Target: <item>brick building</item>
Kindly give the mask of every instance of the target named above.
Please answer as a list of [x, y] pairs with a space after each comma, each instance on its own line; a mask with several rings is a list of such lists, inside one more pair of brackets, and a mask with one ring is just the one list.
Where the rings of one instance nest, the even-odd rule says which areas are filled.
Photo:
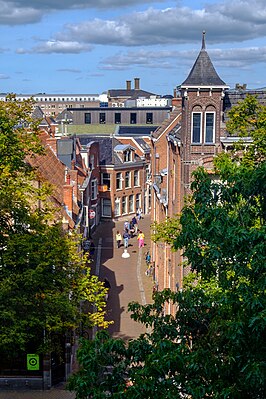
[[[201, 50], [187, 78], [178, 88], [178, 97], [172, 100], [173, 110], [170, 116], [152, 135], [152, 142], [151, 159], [153, 188], [152, 197], [152, 208], [151, 215], [152, 221], [162, 222], [168, 217], [172, 217], [180, 213], [186, 196], [190, 193], [190, 185], [192, 181], [192, 172], [199, 166], [203, 166], [208, 170], [212, 170], [214, 157], [233, 143], [238, 141], [238, 137], [228, 137], [225, 124], [227, 117], [226, 113], [229, 109], [248, 94], [257, 95], [260, 102], [266, 104], [266, 89], [248, 91], [245, 86], [238, 85], [235, 90], [231, 91], [224, 81], [218, 75], [206, 50], [205, 41], [205, 33], [203, 32]], [[154, 278], [159, 290], [170, 288], [174, 290], [182, 288], [183, 276], [190, 268], [183, 266], [182, 251], [172, 253], [169, 245], [162, 243], [152, 243], [152, 258], [154, 262], [155, 270]], [[170, 304], [166, 311], [171, 312]], [[251, 139], [245, 138], [248, 143]]]
[[98, 211], [99, 218], [106, 219], [125, 217], [132, 218], [138, 208], [144, 209], [144, 212], [149, 212], [150, 206], [150, 185], [147, 183], [150, 176], [150, 147], [144, 139], [140, 138], [116, 137], [112, 136], [107, 137], [101, 136], [82, 135], [78, 138], [81, 145], [84, 150], [94, 143], [99, 144], [99, 178], [95, 183], [97, 186], [96, 191], [98, 192], [100, 204]]

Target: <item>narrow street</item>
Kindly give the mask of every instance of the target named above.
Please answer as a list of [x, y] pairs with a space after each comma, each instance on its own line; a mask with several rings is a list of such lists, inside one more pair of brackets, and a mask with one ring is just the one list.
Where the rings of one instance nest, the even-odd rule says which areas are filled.
[[[146, 215], [139, 222], [138, 227], [145, 235], [145, 243], [144, 248], [138, 248], [138, 243], [136, 235], [129, 240], [129, 246], [127, 249], [130, 257], [124, 259], [122, 256], [124, 249], [123, 242], [120, 248], [116, 248], [115, 234], [118, 230], [122, 235], [124, 227], [124, 221], [129, 219], [122, 220], [114, 223], [110, 221], [101, 223], [94, 234], [93, 239], [95, 246], [94, 260], [91, 265], [92, 272], [98, 275], [102, 282], [106, 277], [109, 281], [111, 286], [107, 306], [107, 320], [113, 321], [108, 330], [112, 336], [122, 338], [126, 340], [138, 337], [141, 333], [145, 332], [145, 327], [132, 320], [127, 309], [129, 302], [136, 301], [142, 304], [151, 303], [152, 289], [152, 278], [145, 275], [146, 266], [145, 259], [145, 254], [150, 248], [150, 217]], [[58, 387], [53, 388], [49, 391], [0, 391], [0, 399], [74, 399], [76, 394], [64, 391], [64, 383]]]
[[144, 232], [145, 236], [145, 243], [144, 248], [138, 248], [138, 243], [136, 235], [129, 240], [129, 247], [126, 249], [131, 257], [123, 258], [124, 247], [122, 243], [121, 248], [116, 248], [115, 235], [117, 230], [123, 233], [124, 225], [124, 221], [120, 221], [116, 223], [110, 222], [102, 223], [93, 238], [95, 242], [96, 250], [95, 254], [94, 269], [95, 273], [99, 272], [99, 276], [101, 280], [108, 279], [111, 285], [110, 293], [107, 305], [107, 319], [115, 322], [108, 328], [113, 337], [119, 337], [125, 339], [135, 338], [145, 331], [144, 327], [132, 320], [127, 309], [128, 302], [136, 301], [142, 304], [151, 303], [152, 287], [152, 278], [145, 275], [146, 266], [145, 259], [145, 253], [149, 250], [150, 240], [150, 217], [147, 216], [139, 221], [138, 228]]

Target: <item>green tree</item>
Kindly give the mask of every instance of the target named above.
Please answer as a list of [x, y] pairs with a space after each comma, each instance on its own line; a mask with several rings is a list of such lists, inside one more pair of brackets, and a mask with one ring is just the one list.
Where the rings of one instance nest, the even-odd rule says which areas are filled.
[[[262, 399], [266, 397], [265, 381], [266, 369], [266, 320], [265, 271], [266, 257], [265, 244], [266, 144], [266, 107], [260, 106], [255, 98], [249, 97], [230, 111], [228, 129], [229, 133], [239, 133], [240, 140], [233, 150], [216, 157], [214, 165], [215, 175], [211, 176], [201, 167], [195, 172], [192, 187], [192, 195], [184, 207], [179, 220], [167, 219], [163, 224], [155, 226], [154, 239], [171, 243], [174, 249], [183, 251], [193, 271], [185, 282], [183, 290], [176, 293], [165, 290], [154, 295], [154, 303], [146, 306], [135, 303], [129, 305], [133, 318], [147, 326], [151, 331], [126, 344], [119, 353], [122, 354], [124, 368], [120, 372], [119, 378], [124, 383], [129, 378], [132, 383], [122, 394], [121, 387], [109, 396], [116, 398], [191, 398], [195, 399], [210, 398], [239, 398]], [[78, 399], [84, 399], [85, 395], [77, 389], [89, 378], [93, 381], [94, 377], [84, 362], [88, 349], [81, 345], [80, 354], [81, 372], [71, 380], [70, 388], [79, 392]], [[163, 310], [169, 301], [176, 306], [176, 314], [167, 316]], [[111, 392], [106, 386], [96, 398], [106, 397], [106, 391]], [[107, 367], [111, 359], [106, 359], [102, 364]], [[99, 346], [96, 351], [100, 352], [104, 346]], [[94, 394], [93, 388], [86, 393]], [[252, 138], [247, 145], [247, 136]]]
[[[82, 326], [84, 330], [91, 328], [96, 325], [107, 327], [104, 317], [105, 311], [104, 290], [103, 285], [96, 277], [91, 275], [87, 260], [80, 250], [80, 237], [75, 234], [69, 235], [63, 231], [61, 223], [56, 220], [57, 216], [49, 196], [53, 188], [44, 183], [39, 187], [33, 183], [39, 179], [38, 171], [30, 166], [29, 158], [46, 153], [38, 138], [38, 123], [31, 118], [33, 101], [17, 103], [14, 96], [10, 96], [9, 101], [0, 103], [0, 263], [0, 352], [2, 356], [12, 358], [29, 349], [36, 351], [37, 353], [54, 350], [57, 343], [55, 338]], [[38, 206], [41, 200], [42, 206]]]

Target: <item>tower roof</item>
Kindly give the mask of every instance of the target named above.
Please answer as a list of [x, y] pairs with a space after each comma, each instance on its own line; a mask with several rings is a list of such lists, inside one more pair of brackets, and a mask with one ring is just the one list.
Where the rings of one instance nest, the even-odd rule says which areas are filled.
[[198, 56], [186, 80], [182, 84], [181, 86], [195, 86], [199, 87], [202, 86], [227, 86], [225, 82], [221, 80], [216, 71], [208, 54], [206, 50], [205, 43], [205, 31], [203, 31], [202, 40], [202, 47]]

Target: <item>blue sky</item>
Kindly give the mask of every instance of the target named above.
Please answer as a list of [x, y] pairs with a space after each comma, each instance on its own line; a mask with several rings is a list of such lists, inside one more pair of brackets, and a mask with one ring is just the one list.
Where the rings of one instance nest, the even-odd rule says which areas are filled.
[[30, 94], [41, 92], [50, 93], [78, 93], [99, 94], [109, 89], [126, 87], [126, 80], [131, 80], [133, 85], [135, 76], [140, 78], [140, 88], [159, 94], [173, 94], [174, 88], [185, 80], [200, 50], [202, 31], [206, 30], [206, 44], [207, 50], [220, 77], [232, 88], [238, 83], [246, 83], [248, 88], [266, 87], [265, 71], [266, 61], [266, 0], [179, 0], [175, 1], [157, 0], [6, 0], [0, 0], [0, 92], [12, 92]]

